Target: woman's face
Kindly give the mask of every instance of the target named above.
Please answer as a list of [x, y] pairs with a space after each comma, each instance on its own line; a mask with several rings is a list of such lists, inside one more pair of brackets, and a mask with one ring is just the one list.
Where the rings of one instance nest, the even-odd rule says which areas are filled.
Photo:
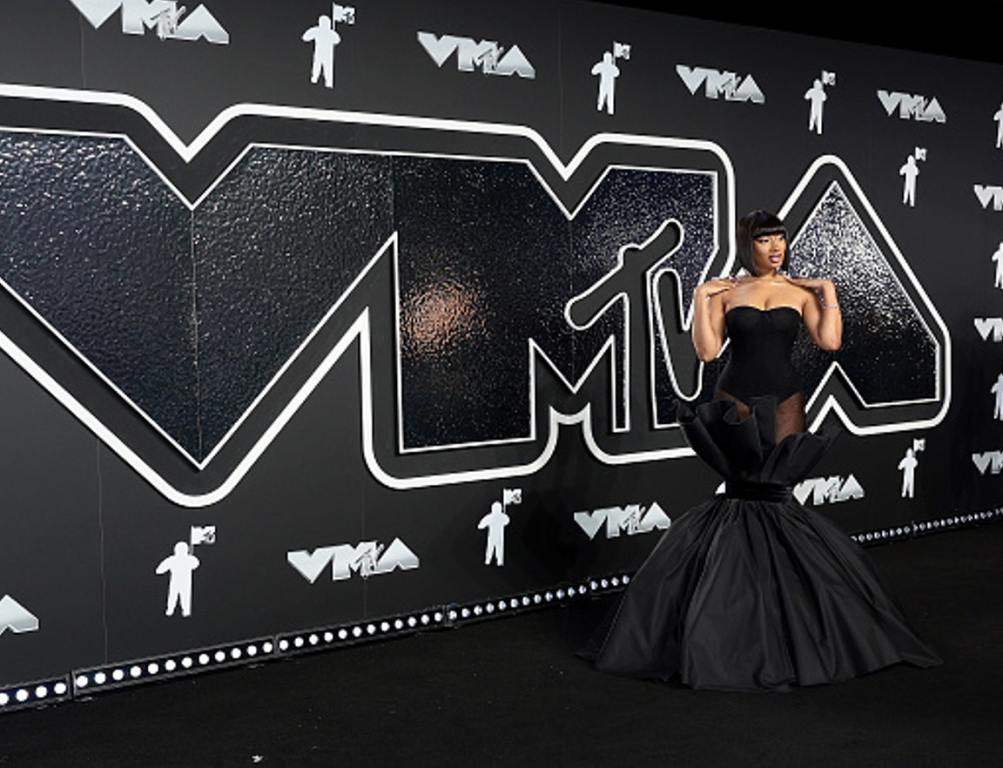
[[768, 274], [780, 268], [786, 254], [786, 240], [783, 233], [761, 235], [753, 240], [753, 251], [754, 261], [758, 275]]

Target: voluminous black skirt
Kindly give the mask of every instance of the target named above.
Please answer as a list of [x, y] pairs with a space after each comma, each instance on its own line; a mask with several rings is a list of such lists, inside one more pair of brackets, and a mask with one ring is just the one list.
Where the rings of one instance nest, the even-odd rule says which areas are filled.
[[727, 494], [704, 501], [676, 518], [632, 579], [616, 606], [580, 653], [605, 672], [667, 680], [675, 676], [692, 688], [744, 691], [771, 690], [840, 681], [901, 662], [929, 668], [943, 661], [917, 636], [861, 547], [821, 514], [802, 506], [790, 495], [790, 487], [809, 472], [839, 432], [794, 433], [773, 445], [773, 398], [760, 398], [752, 404], [752, 414], [743, 419], [729, 401], [717, 401], [681, 411], [680, 422], [693, 449], [727, 479]]

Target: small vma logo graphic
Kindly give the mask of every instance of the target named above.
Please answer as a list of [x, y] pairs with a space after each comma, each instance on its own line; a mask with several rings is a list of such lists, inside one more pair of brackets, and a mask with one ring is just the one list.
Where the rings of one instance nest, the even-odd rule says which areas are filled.
[[974, 464], [980, 475], [984, 476], [988, 474], [995, 475], [999, 475], [1003, 470], [1003, 451], [997, 450], [978, 453], [972, 453], [972, 459]]
[[833, 503], [864, 498], [864, 489], [851, 473], [846, 479], [836, 476], [820, 478], [810, 478], [802, 481], [793, 488], [793, 496], [802, 504], [820, 505], [826, 503]]
[[1003, 318], [999, 317], [975, 317], [973, 320], [975, 328], [983, 341], [987, 341], [991, 340], [997, 343], [1003, 341]]
[[883, 90], [878, 89], [877, 96], [889, 117], [896, 114], [900, 119], [924, 122], [931, 122], [946, 123], [947, 119], [946, 114], [936, 98], [928, 99], [924, 96]]
[[203, 39], [212, 44], [224, 45], [229, 44], [229, 33], [203, 4], [186, 14], [186, 8], [171, 0], [69, 0], [95, 30], [104, 25], [118, 10], [121, 14], [121, 27], [123, 34], [143, 36], [147, 30], [153, 31], [160, 40], [197, 41]]
[[9, 595], [4, 595], [0, 600], [0, 636], [8, 630], [15, 634], [34, 632], [38, 630], [40, 625], [37, 617], [35, 616]]
[[978, 201], [984, 210], [988, 210], [991, 206], [994, 211], [1003, 211], [1003, 186], [998, 185], [978, 184], [973, 184], [973, 190]]
[[605, 538], [610, 539], [619, 538], [622, 532], [629, 536], [647, 533], [656, 529], [663, 530], [670, 527], [671, 520], [657, 502], [653, 502], [648, 507], [638, 504], [630, 504], [623, 507], [611, 507], [588, 511], [576, 512], [573, 516], [574, 520], [590, 540], [594, 540], [600, 531], [605, 529]]
[[479, 69], [484, 75], [509, 76], [514, 74], [523, 79], [535, 79], [535, 69], [518, 45], [513, 45], [506, 50], [498, 42], [490, 40], [477, 41], [472, 38], [449, 35], [437, 35], [431, 32], [418, 31], [417, 40], [440, 69], [455, 52], [458, 72], [472, 72]]
[[401, 539], [395, 538], [388, 546], [375, 541], [364, 541], [357, 545], [343, 544], [318, 548], [314, 551], [302, 550], [287, 552], [287, 560], [292, 567], [311, 584], [315, 583], [325, 569], [330, 566], [333, 581], [349, 579], [353, 573], [358, 573], [362, 578], [389, 573], [395, 570], [410, 570], [419, 568], [419, 558]]
[[703, 87], [705, 98], [716, 99], [723, 97], [725, 101], [750, 102], [757, 104], [765, 104], [766, 98], [751, 74], [741, 77], [734, 72], [701, 67], [693, 67], [683, 64], [678, 64], [675, 70], [692, 96]]

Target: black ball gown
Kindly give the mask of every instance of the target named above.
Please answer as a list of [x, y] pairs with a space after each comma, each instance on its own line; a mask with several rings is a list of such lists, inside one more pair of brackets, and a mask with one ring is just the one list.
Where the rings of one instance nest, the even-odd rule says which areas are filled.
[[811, 471], [841, 430], [831, 426], [814, 434], [804, 431], [803, 396], [798, 376], [790, 364], [790, 352], [801, 325], [800, 313], [793, 307], [758, 308], [739, 305], [725, 314], [731, 349], [729, 362], [718, 381], [716, 398], [693, 409], [681, 403], [677, 418], [693, 451], [725, 479], [726, 490], [676, 517], [580, 655], [593, 660], [599, 671], [665, 680], [676, 677], [692, 688], [737, 691], [765, 691], [841, 681], [902, 661], [925, 668], [943, 663], [936, 653], [917, 636], [860, 546], [824, 516], [806, 508], [793, 499], [790, 488]]

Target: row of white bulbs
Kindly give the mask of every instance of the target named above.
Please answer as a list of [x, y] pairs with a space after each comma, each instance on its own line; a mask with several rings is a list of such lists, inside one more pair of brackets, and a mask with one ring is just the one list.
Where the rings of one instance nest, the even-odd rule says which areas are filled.
[[[630, 582], [630, 574], [592, 579], [585, 583], [568, 587], [525, 594], [390, 619], [320, 630], [280, 637], [276, 642], [264, 640], [104, 669], [78, 673], [73, 681], [75, 692], [113, 687], [153, 677], [194, 671], [224, 664], [230, 665], [265, 655], [294, 652], [340, 642], [349, 642], [397, 632], [407, 632], [454, 622], [480, 618], [512, 610], [531, 608], [625, 586]], [[951, 526], [985, 520], [1003, 515], [1003, 506], [993, 510], [956, 516], [853, 535], [853, 539], [859, 542], [870, 542], [907, 535], [913, 532], [928, 532]], [[69, 692], [67, 682], [58, 680], [0, 691], [0, 710], [13, 705], [34, 704], [53, 697], [65, 697]]]
[[993, 510], [944, 518], [916, 523], [914, 528], [909, 525], [857, 534], [850, 537], [857, 542], [871, 542], [910, 534], [914, 530], [918, 532], [928, 532], [951, 526], [986, 520], [995, 517], [1003, 515], [1003, 508], [997, 508]]
[[45, 700], [51, 696], [60, 697], [65, 696], [68, 692], [68, 686], [63, 680], [58, 682], [18, 688], [7, 691], [0, 691], [0, 708], [6, 707], [14, 702], [22, 704], [32, 701], [37, 702]]
[[341, 642], [360, 639], [365, 635], [370, 637], [380, 634], [386, 635], [392, 631], [398, 632], [442, 624], [444, 616], [442, 610], [434, 612], [382, 621], [317, 631], [280, 638], [278, 642], [278, 650], [283, 653], [321, 645], [334, 643], [336, 639]]
[[244, 644], [147, 662], [78, 674], [74, 679], [74, 686], [78, 692], [89, 688], [106, 686], [158, 675], [203, 668], [224, 663], [256, 658], [260, 654], [268, 655], [274, 651], [274, 645], [270, 640], [259, 643]]

